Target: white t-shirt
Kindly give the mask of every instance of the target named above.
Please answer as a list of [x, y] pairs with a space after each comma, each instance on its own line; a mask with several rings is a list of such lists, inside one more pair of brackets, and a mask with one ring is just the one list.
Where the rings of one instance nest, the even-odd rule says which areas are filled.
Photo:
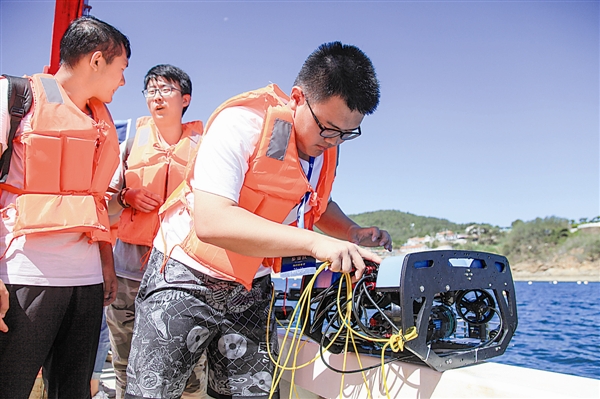
[[[13, 239], [12, 232], [16, 217], [15, 203], [17, 195], [3, 190], [0, 195], [0, 215], [2, 219], [0, 226], [0, 255], [5, 254], [0, 261], [0, 278], [7, 284], [13, 284], [43, 286], [79, 286], [103, 283], [100, 255], [97, 243], [90, 244], [87, 236], [82, 233], [63, 233], [23, 236]], [[0, 77], [0, 143], [5, 150], [10, 126], [7, 96], [8, 81]], [[15, 141], [13, 148], [13, 154], [7, 183], [22, 187], [23, 175], [23, 145]], [[22, 121], [15, 135], [20, 135], [23, 130], [29, 129], [33, 107]]]
[[[191, 182], [192, 188], [221, 196], [238, 202], [245, 175], [249, 167], [248, 162], [259, 140], [264, 119], [264, 115], [254, 109], [243, 107], [231, 107], [223, 110], [214, 120], [205, 134], [197, 156], [194, 168], [194, 177]], [[177, 244], [181, 243], [191, 231], [192, 221], [189, 213], [182, 207], [174, 207], [166, 213], [154, 243], [154, 247], [178, 261], [203, 273], [222, 279], [227, 278], [197, 262], [187, 255]], [[315, 159], [310, 180], [311, 186], [316, 187], [323, 164], [323, 155]], [[283, 223], [290, 224], [297, 219], [297, 206], [290, 213]], [[272, 269], [261, 266], [256, 275], [260, 277], [270, 273]], [[299, 159], [306, 174], [309, 167], [309, 162]], [[188, 202], [192, 208], [194, 207], [193, 193], [188, 195]], [[305, 212], [311, 210], [310, 205], [305, 204]]]

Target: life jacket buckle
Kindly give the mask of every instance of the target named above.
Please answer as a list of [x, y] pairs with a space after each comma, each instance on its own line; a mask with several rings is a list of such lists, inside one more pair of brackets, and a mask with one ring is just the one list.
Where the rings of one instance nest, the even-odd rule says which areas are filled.
[[22, 107], [13, 106], [10, 110], [10, 115], [14, 117], [23, 118], [25, 114], [25, 109]]

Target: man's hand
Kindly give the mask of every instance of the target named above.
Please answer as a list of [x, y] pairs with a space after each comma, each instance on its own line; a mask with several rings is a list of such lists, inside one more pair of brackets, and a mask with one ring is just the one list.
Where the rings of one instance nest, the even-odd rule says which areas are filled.
[[9, 308], [9, 293], [5, 285], [1, 279], [0, 281], [0, 331], [5, 333], [8, 331], [8, 327], [3, 320]]
[[363, 228], [357, 225], [349, 227], [348, 236], [349, 241], [362, 246], [371, 247], [381, 246], [390, 252], [392, 249], [392, 241], [389, 233], [385, 230], [381, 230], [377, 227], [369, 227]]
[[392, 241], [388, 232], [377, 227], [362, 227], [358, 225], [348, 217], [334, 201], [329, 201], [326, 210], [316, 224], [318, 228], [328, 235], [339, 239], [346, 240], [358, 245], [369, 247], [381, 246], [390, 252], [392, 249]]
[[118, 288], [118, 282], [114, 267], [114, 263], [112, 249], [112, 244], [105, 242], [99, 242], [103, 279], [104, 283], [103, 287], [104, 289], [104, 301], [103, 306], [108, 306], [115, 300]]
[[137, 210], [146, 213], [152, 212], [153, 210], [162, 205], [163, 202], [160, 196], [144, 188], [138, 189], [128, 189], [125, 193], [124, 198], [126, 203]]
[[372, 261], [379, 264], [382, 260], [379, 256], [372, 252], [362, 248], [355, 244], [349, 242], [318, 234], [315, 234], [315, 243], [312, 250], [313, 257], [323, 261], [328, 261], [331, 263], [329, 269], [334, 272], [338, 272], [349, 273], [355, 270], [353, 279], [356, 280], [360, 279], [364, 271], [365, 267], [364, 259]]

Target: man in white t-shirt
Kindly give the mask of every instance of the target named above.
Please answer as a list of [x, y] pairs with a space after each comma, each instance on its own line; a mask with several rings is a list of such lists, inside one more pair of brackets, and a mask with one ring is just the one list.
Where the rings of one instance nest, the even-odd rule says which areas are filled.
[[[276, 333], [266, 342], [267, 318], [272, 291], [270, 277], [271, 270], [294, 273], [306, 266], [314, 266], [315, 260], [328, 261], [332, 271], [355, 272], [355, 279], [362, 275], [366, 260], [381, 262], [377, 255], [359, 246], [382, 246], [391, 251], [391, 239], [388, 233], [375, 227], [362, 228], [347, 217], [330, 197], [337, 161], [337, 147], [344, 141], [360, 136], [362, 118], [376, 109], [379, 101], [379, 83], [370, 59], [358, 48], [336, 42], [322, 45], [307, 58], [288, 97], [275, 85], [233, 97], [217, 109], [209, 119], [188, 185], [171, 196], [163, 207], [164, 215], [136, 301], [136, 320], [128, 371], [127, 398], [174, 398], [203, 350], [207, 349], [208, 369], [208, 395], [217, 398], [267, 397], [272, 389], [274, 398], [280, 396], [277, 387], [271, 388], [273, 366], [266, 348], [276, 353], [278, 349]], [[313, 223], [327, 235], [312, 232]], [[270, 330], [275, 331], [275, 320], [272, 316]]]
[[[16, 131], [8, 173], [1, 187], [0, 204], [2, 219], [0, 226], [0, 286], [6, 285], [9, 295], [8, 309], [4, 315], [5, 299], [0, 293], [0, 316], [7, 327], [0, 334], [0, 398], [27, 398], [42, 365], [49, 398], [84, 398], [90, 396], [90, 384], [99, 337], [103, 306], [114, 301], [117, 285], [113, 262], [105, 194], [112, 175], [118, 163], [118, 140], [112, 119], [105, 104], [111, 102], [115, 91], [125, 83], [124, 74], [131, 53], [129, 41], [122, 33], [110, 25], [93, 17], [82, 17], [72, 22], [63, 36], [60, 46], [61, 66], [55, 75], [37, 74], [27, 78], [32, 89], [33, 101], [31, 111], [25, 115]], [[0, 78], [0, 140], [3, 150], [7, 148], [8, 122], [8, 81]]]

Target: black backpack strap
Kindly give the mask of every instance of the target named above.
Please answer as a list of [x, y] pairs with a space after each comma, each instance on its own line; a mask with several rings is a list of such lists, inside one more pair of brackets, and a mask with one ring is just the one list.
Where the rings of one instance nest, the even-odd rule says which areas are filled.
[[7, 75], [3, 75], [8, 81], [8, 109], [11, 119], [10, 131], [7, 140], [7, 147], [0, 158], [0, 184], [5, 182], [9, 171], [11, 158], [13, 150], [13, 140], [19, 125], [22, 119], [30, 110], [33, 98], [29, 80], [26, 78]]

